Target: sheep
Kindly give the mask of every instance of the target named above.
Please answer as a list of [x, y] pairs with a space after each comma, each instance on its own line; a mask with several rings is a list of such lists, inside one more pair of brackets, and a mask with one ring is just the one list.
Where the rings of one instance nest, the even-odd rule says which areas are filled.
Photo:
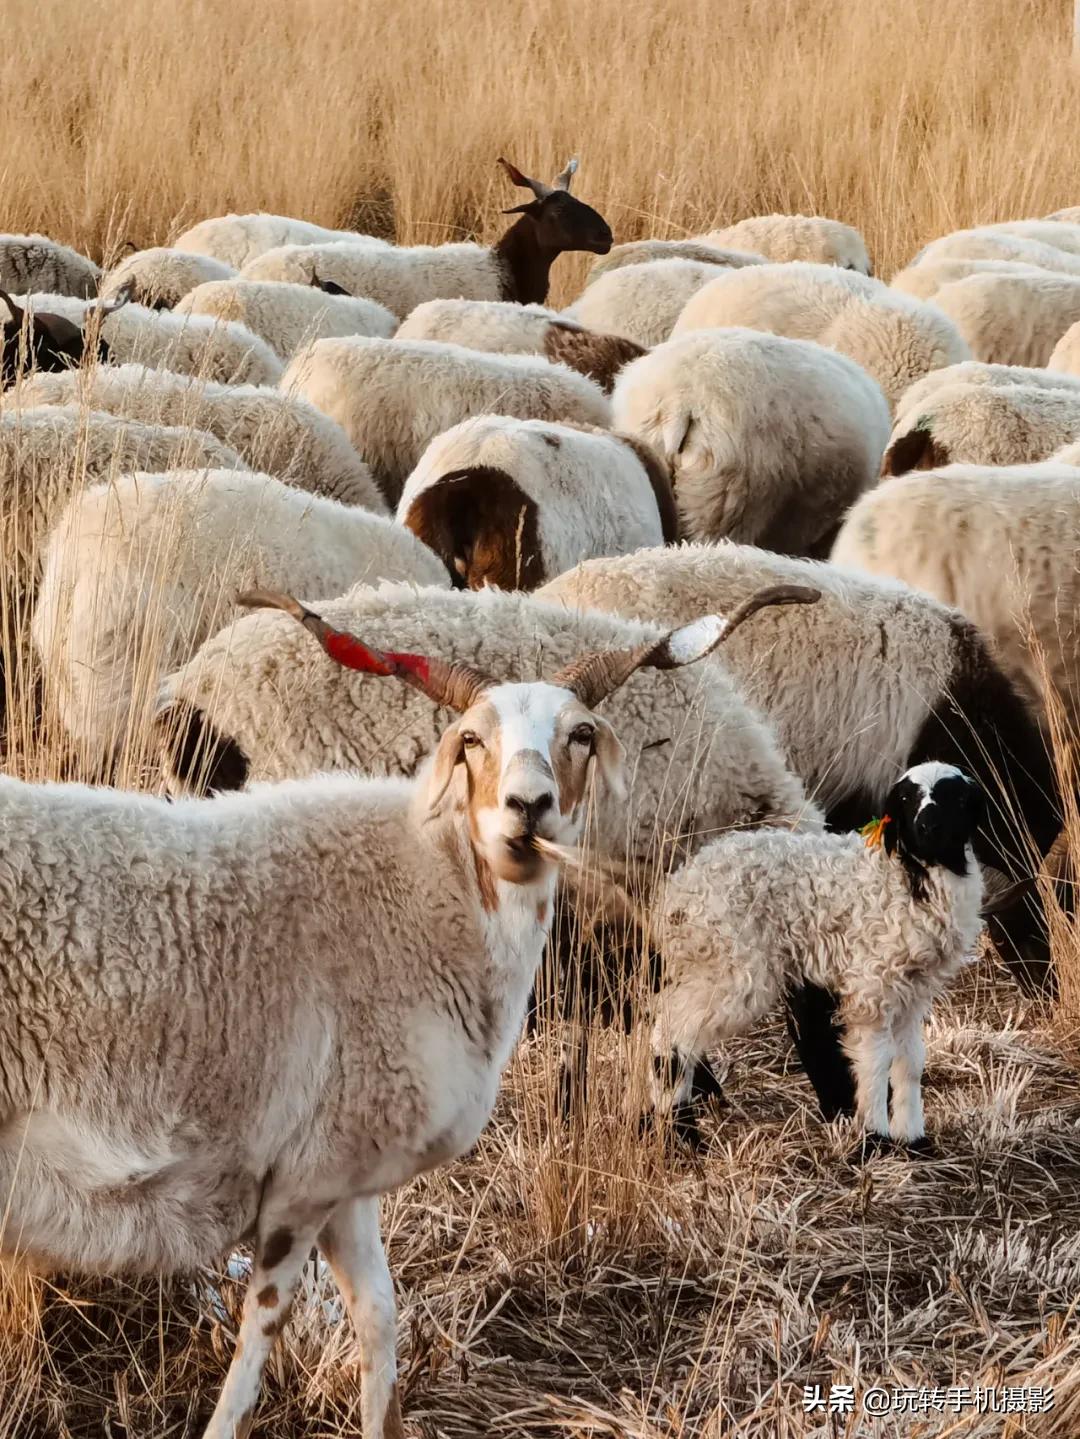
[[978, 227], [948, 234], [929, 243], [910, 262], [911, 266], [951, 259], [1012, 261], [1044, 270], [1075, 274], [1080, 272], [1080, 255], [1073, 255], [1057, 246], [1044, 243], [1039, 240], [986, 227]]
[[0, 383], [6, 388], [12, 387], [25, 369], [53, 372], [81, 365], [88, 353], [107, 363], [111, 357], [109, 347], [101, 333], [102, 322], [127, 304], [127, 295], [122, 293], [112, 300], [99, 302], [91, 311], [85, 311], [79, 301], [69, 302], [79, 307], [75, 317], [57, 311], [55, 304], [41, 305], [35, 296], [31, 303], [21, 305], [10, 295], [0, 289], [0, 298], [9, 313], [3, 324], [2, 345], [0, 352]]
[[1073, 442], [1054, 452], [1049, 458], [1053, 462], [1061, 464], [1080, 465], [1080, 442]]
[[236, 321], [263, 339], [284, 362], [304, 345], [317, 338], [352, 335], [390, 337], [396, 329], [397, 319], [386, 308], [370, 300], [329, 293], [316, 286], [237, 280], [219, 280], [197, 286], [176, 305], [177, 313], [207, 315], [222, 321]]
[[581, 374], [530, 355], [492, 355], [455, 345], [372, 338], [335, 338], [316, 341], [297, 353], [280, 381], [282, 391], [303, 398], [339, 425], [369, 467], [387, 499], [396, 506], [406, 478], [433, 437], [469, 416], [495, 412], [516, 417], [609, 426], [610, 404], [599, 387]]
[[92, 261], [72, 249], [41, 235], [2, 234], [0, 238], [0, 288], [13, 292], [38, 291], [85, 298], [95, 296], [101, 271]]
[[830, 265], [868, 275], [873, 271], [864, 240], [857, 230], [836, 220], [817, 216], [771, 214], [749, 217], [725, 227], [695, 238], [704, 243], [750, 251], [774, 262], [807, 261]]
[[498, 160], [514, 185], [531, 190], [533, 199], [503, 213], [520, 217], [493, 247], [469, 243], [429, 246], [373, 248], [365, 243], [334, 243], [309, 246], [290, 245], [266, 252], [242, 267], [243, 278], [311, 283], [316, 272], [344, 287], [349, 293], [377, 300], [401, 319], [426, 299], [449, 298], [543, 303], [548, 294], [551, 265], [560, 254], [573, 250], [605, 255], [611, 247], [612, 233], [602, 215], [568, 193], [578, 161], [571, 160], [550, 187], [526, 176], [506, 160]]
[[[895, 580], [725, 542], [717, 545], [692, 544], [585, 562], [541, 587], [537, 595], [577, 611], [591, 609], [668, 624], [707, 610], [728, 611], [761, 586], [783, 583], [805, 585], [821, 592], [818, 604], [792, 611], [782, 627], [761, 618], [749, 645], [740, 636], [725, 649], [724, 660], [745, 697], [768, 718], [790, 765], [836, 829], [855, 829], [880, 811], [896, 775], [917, 761], [936, 760], [959, 764], [979, 780], [992, 804], [975, 846], [978, 858], [1012, 880], [1022, 879], [1048, 853], [1063, 825], [1055, 775], [1042, 735], [1022, 693], [1006, 677], [979, 631], [961, 614]], [[827, 1115], [845, 1110], [853, 1093], [841, 1066], [820, 996], [792, 994], [793, 1034]], [[1029, 991], [1053, 986], [1042, 908], [1035, 897], [992, 924], [994, 942], [1018, 982]]]
[[594, 261], [586, 278], [586, 287], [606, 273], [627, 266], [667, 259], [683, 259], [738, 268], [744, 265], [764, 263], [764, 257], [745, 250], [726, 249], [697, 240], [672, 240], [644, 239], [613, 246], [608, 255]]
[[103, 763], [143, 732], [157, 677], [184, 663], [230, 616], [229, 592], [275, 575], [305, 594], [333, 596], [360, 580], [407, 580], [420, 586], [450, 584], [440, 560], [407, 530], [382, 517], [298, 490], [266, 475], [212, 470], [128, 475], [74, 495], [57, 522], [46, 547], [32, 633], [42, 663], [47, 692], [54, 694], [61, 723], [92, 765]]
[[625, 784], [620, 738], [592, 708], [641, 667], [681, 668], [703, 657], [737, 623], [710, 617], [628, 652], [583, 656], [545, 683], [513, 684], [425, 655], [376, 652], [284, 595], [247, 594], [243, 602], [283, 606], [338, 663], [368, 676], [390, 676], [456, 715], [416, 782], [328, 775], [205, 803], [67, 785], [0, 780], [4, 862], [0, 873], [7, 953], [0, 1006], [0, 1182], [5, 1198], [4, 1248], [64, 1270], [190, 1271], [252, 1234], [256, 1253], [233, 1358], [206, 1439], [233, 1439], [249, 1430], [267, 1357], [286, 1320], [304, 1262], [317, 1242], [336, 1276], [363, 1350], [361, 1424], [367, 1438], [400, 1436], [393, 1289], [378, 1231], [378, 1198], [469, 1149], [489, 1119], [551, 927], [557, 868], [537, 848], [543, 843], [575, 844], [595, 798], [617, 798]]
[[99, 294], [107, 299], [126, 287], [130, 288], [132, 298], [139, 304], [155, 310], [174, 308], [181, 299], [197, 286], [210, 282], [227, 280], [236, 274], [234, 268], [208, 255], [166, 247], [157, 247], [131, 253], [104, 275], [100, 283]]
[[862, 498], [848, 514], [833, 549], [833, 561], [874, 574], [894, 576], [963, 611], [988, 636], [1006, 673], [1040, 714], [1047, 682], [1061, 701], [1071, 726], [1080, 722], [1080, 592], [1076, 561], [1080, 537], [1080, 472], [1068, 464], [1052, 462], [1010, 466], [1002, 460], [999, 467], [957, 463], [892, 480]]
[[856, 1069], [856, 1120], [863, 1132], [861, 1152], [899, 1147], [917, 1153], [929, 1151], [922, 1106], [923, 1026], [932, 1002], [972, 957], [982, 926], [983, 881], [971, 844], [982, 815], [983, 797], [979, 785], [954, 766], [928, 762], [909, 769], [889, 791], [876, 845], [857, 835], [808, 835], [767, 831], [722, 836], [708, 845], [666, 882], [657, 920], [664, 971], [652, 1028], [656, 1089], [674, 1108], [676, 1121], [690, 1139], [698, 1136], [689, 1106], [695, 1077], [707, 1051], [725, 1038], [744, 1032], [778, 1006], [787, 989], [807, 982], [839, 993], [844, 1048]]
[[595, 332], [622, 336], [648, 349], [667, 340], [678, 317], [689, 298], [718, 274], [716, 263], [679, 259], [665, 259], [624, 267], [598, 278], [564, 313], [564, 317]]
[[592, 555], [622, 553], [676, 538], [677, 518], [669, 481], [658, 461], [643, 444], [603, 431], [500, 416], [482, 416], [465, 420], [434, 439], [405, 483], [396, 518], [442, 558], [455, 584], [478, 590], [488, 585], [527, 590]]
[[1046, 365], [1059, 339], [1070, 326], [1080, 319], [1080, 275], [1048, 274], [975, 274], [945, 285], [935, 293], [933, 304], [950, 318], [967, 343], [974, 358], [989, 363], [1034, 366]]
[[645, 348], [622, 336], [596, 333], [540, 305], [523, 306], [504, 301], [443, 300], [426, 301], [410, 313], [397, 330], [397, 339], [428, 340], [455, 344], [492, 353], [536, 353], [555, 363], [562, 363], [594, 380], [607, 394], [611, 391], [616, 376], [625, 364], [645, 353]]
[[930, 300], [945, 285], [973, 274], [997, 274], [1033, 276], [1049, 273], [1038, 267], [1008, 260], [977, 260], [958, 258], [952, 259], [931, 260], [913, 263], [893, 276], [888, 288], [905, 293], [919, 300]]
[[43, 304], [83, 331], [90, 317], [100, 313], [101, 360], [117, 364], [140, 364], [181, 374], [192, 374], [221, 383], [276, 385], [285, 367], [269, 346], [242, 325], [222, 322], [202, 315], [188, 317], [127, 302], [125, 289], [115, 301], [99, 301], [96, 307], [79, 300], [53, 296], [27, 297], [33, 314]]
[[826, 552], [845, 509], [876, 477], [889, 431], [888, 407], [878, 385], [852, 360], [808, 341], [788, 339], [754, 330], [736, 328], [692, 333], [670, 341], [625, 368], [617, 380], [613, 398], [614, 428], [647, 441], [671, 469], [683, 535], [690, 539], [714, 540], [725, 537], [788, 553], [817, 555]]
[[1069, 207], [1057, 211], [1045, 217], [1047, 220], [1072, 224], [1080, 224], [1080, 207]]
[[960, 363], [932, 371], [905, 391], [896, 408], [896, 421], [897, 425], [909, 412], [924, 406], [939, 391], [956, 384], [990, 386], [996, 388], [1016, 386], [1035, 386], [1047, 389], [1064, 390], [1080, 390], [1080, 378], [1046, 368], [992, 364], [976, 361], [965, 361]]
[[361, 242], [375, 247], [390, 248], [385, 241], [351, 231], [331, 229], [298, 219], [260, 212], [242, 215], [231, 214], [205, 219], [180, 235], [174, 242], [174, 247], [184, 252], [202, 254], [218, 260], [237, 271], [266, 251], [288, 245], [308, 245], [339, 242]]
[[305, 401], [266, 387], [224, 385], [133, 365], [97, 369], [82, 380], [75, 375], [36, 375], [22, 385], [22, 398], [25, 405], [67, 405], [80, 403], [124, 418], [153, 424], [182, 425], [210, 432], [241, 455], [251, 469], [264, 471], [310, 492], [386, 514], [388, 509], [368, 470], [339, 427]]
[[1059, 384], [1072, 377], [1080, 385], [1080, 321], [1076, 321], [1064, 331], [1058, 340], [1046, 363], [1047, 370], [1053, 373]]
[[1071, 222], [1062, 215], [1053, 219], [1010, 220], [991, 224], [980, 227], [983, 232], [1014, 236], [1044, 244], [1074, 255], [1080, 255], [1080, 223]]
[[820, 343], [854, 360], [877, 381], [890, 404], [894, 406], [906, 389], [929, 370], [969, 358], [968, 348], [955, 326], [933, 306], [918, 302], [862, 274], [826, 265], [791, 263], [752, 267], [718, 275], [689, 298], [672, 331], [673, 339], [701, 329], [741, 326]]
[[1080, 395], [1075, 386], [1050, 389], [1038, 383], [1004, 385], [957, 383], [936, 388], [921, 405], [904, 404], [882, 460], [882, 475], [897, 476], [912, 470], [929, 470], [956, 463], [987, 466], [1021, 464], [1042, 461], [1063, 445], [1080, 438]]

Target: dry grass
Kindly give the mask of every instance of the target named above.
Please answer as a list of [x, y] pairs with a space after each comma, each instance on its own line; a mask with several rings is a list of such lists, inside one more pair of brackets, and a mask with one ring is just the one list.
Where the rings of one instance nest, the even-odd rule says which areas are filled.
[[[831, 213], [863, 228], [881, 273], [890, 273], [932, 236], [970, 222], [1046, 212], [1076, 202], [1080, 93], [1069, 52], [1069, 0], [686, 0], [501, 0], [320, 1], [267, 6], [260, 0], [175, 0], [174, 4], [8, 0], [0, 72], [4, 223], [10, 230], [41, 230], [100, 256], [128, 238], [138, 245], [161, 242], [198, 218], [231, 210], [266, 209], [396, 234], [404, 242], [428, 242], [497, 234], [509, 193], [493, 162], [502, 153], [535, 172], [552, 173], [572, 151], [582, 154], [580, 193], [603, 208], [620, 238], [690, 234], [746, 214], [774, 209]], [[561, 261], [558, 288], [566, 298], [581, 279], [584, 259]]]

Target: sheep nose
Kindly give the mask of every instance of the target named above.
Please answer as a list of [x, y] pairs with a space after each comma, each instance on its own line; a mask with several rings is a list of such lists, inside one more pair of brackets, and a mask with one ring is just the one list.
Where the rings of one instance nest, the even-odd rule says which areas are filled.
[[521, 815], [528, 833], [534, 832], [542, 816], [552, 809], [555, 799], [550, 791], [529, 798], [519, 795], [508, 795], [505, 801], [507, 808]]

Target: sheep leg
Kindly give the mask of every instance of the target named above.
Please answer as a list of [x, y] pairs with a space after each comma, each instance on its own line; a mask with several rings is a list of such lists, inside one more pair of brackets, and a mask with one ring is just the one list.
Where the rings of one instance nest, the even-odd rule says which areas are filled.
[[260, 1216], [255, 1262], [245, 1299], [242, 1320], [233, 1358], [219, 1399], [203, 1439], [244, 1439], [250, 1431], [265, 1365], [277, 1337], [286, 1324], [303, 1266], [314, 1243], [324, 1214], [319, 1215], [320, 1223], [299, 1225], [293, 1222], [294, 1216], [279, 1209], [268, 1223], [266, 1208]]
[[789, 989], [786, 996], [787, 1024], [805, 1073], [816, 1094], [821, 1112], [826, 1121], [855, 1114], [855, 1085], [851, 1067], [841, 1045], [841, 1037], [835, 1018], [838, 1005], [837, 996], [815, 984], [804, 982]]
[[917, 1150], [926, 1147], [925, 1123], [922, 1096], [922, 1078], [925, 1065], [924, 1016], [920, 1011], [902, 1017], [894, 1029], [895, 1051], [891, 1069], [891, 1080], [893, 1096], [891, 1134], [896, 1141]]
[[396, 1309], [393, 1285], [379, 1231], [378, 1199], [370, 1198], [349, 1200], [336, 1209], [317, 1239], [342, 1294], [360, 1344], [362, 1384], [361, 1403], [362, 1432], [366, 1439], [402, 1439], [403, 1434], [396, 1382]]
[[856, 1090], [856, 1118], [868, 1137], [876, 1141], [889, 1138], [889, 1074], [893, 1059], [893, 1047], [890, 1032], [879, 1026], [866, 1026], [852, 1029], [845, 1042], [845, 1048], [854, 1066]]

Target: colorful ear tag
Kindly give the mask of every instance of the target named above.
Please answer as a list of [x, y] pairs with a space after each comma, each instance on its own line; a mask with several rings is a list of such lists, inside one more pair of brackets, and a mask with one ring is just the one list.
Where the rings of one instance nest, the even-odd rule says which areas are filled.
[[859, 829], [859, 833], [864, 839], [867, 848], [872, 849], [880, 848], [884, 839], [884, 832], [887, 825], [892, 822], [890, 816], [885, 815], [878, 819], [872, 820]]

